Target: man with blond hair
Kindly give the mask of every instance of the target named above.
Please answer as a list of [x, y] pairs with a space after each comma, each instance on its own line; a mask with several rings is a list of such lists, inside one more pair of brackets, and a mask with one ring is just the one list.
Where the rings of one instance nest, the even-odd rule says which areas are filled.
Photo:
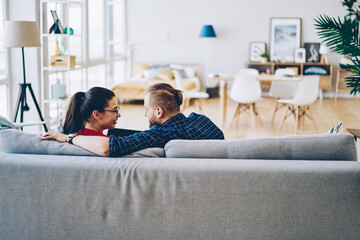
[[[183, 96], [181, 91], [174, 88], [170, 84], [161, 83], [152, 85], [147, 89], [144, 101], [145, 111], [145, 115], [149, 122], [150, 129], [145, 131], [122, 137], [110, 136], [109, 138], [96, 136], [72, 136], [72, 143], [96, 154], [103, 156], [120, 156], [134, 152], [143, 149], [153, 147], [164, 147], [170, 140], [177, 139], [190, 139], [194, 140], [207, 139], [225, 139], [222, 131], [208, 118], [204, 115], [192, 113], [186, 118], [180, 111], [180, 107], [183, 101]], [[43, 139], [54, 139], [63, 142], [68, 142], [68, 135], [51, 132], [44, 135]]]

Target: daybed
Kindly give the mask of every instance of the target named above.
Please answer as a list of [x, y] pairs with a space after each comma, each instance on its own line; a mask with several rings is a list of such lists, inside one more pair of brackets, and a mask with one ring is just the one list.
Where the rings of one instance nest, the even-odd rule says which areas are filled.
[[[142, 157], [107, 158], [94, 156], [76, 146], [50, 141], [40, 142], [40, 137], [10, 130], [0, 131], [0, 146], [4, 152], [0, 152], [0, 239], [134, 239], [160, 240], [165, 239], [202, 239], [301, 240], [306, 239], [349, 240], [360, 239], [360, 163], [356, 161], [356, 151], [353, 136], [345, 134], [331, 134], [259, 138], [255, 139], [198, 141], [182, 140], [171, 141], [162, 149], [148, 149], [142, 152]], [[65, 155], [71, 153], [84, 156]]]
[[131, 80], [119, 84], [113, 87], [112, 91], [113, 90], [119, 100], [144, 100], [145, 92], [147, 88], [153, 84], [158, 83], [167, 83], [171, 85], [176, 88], [176, 84], [172, 70], [176, 69], [182, 71], [184, 78], [182, 81], [186, 90], [193, 90], [197, 91], [200, 87], [200, 80], [199, 73], [200, 65], [196, 63], [140, 63], [136, 62], [138, 63], [133, 63], [132, 74]]

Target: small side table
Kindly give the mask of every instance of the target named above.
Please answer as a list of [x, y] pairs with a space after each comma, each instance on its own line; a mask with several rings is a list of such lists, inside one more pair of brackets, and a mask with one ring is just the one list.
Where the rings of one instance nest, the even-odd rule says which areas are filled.
[[354, 136], [355, 141], [358, 139], [356, 138], [360, 138], [360, 129], [346, 129], [348, 132]]

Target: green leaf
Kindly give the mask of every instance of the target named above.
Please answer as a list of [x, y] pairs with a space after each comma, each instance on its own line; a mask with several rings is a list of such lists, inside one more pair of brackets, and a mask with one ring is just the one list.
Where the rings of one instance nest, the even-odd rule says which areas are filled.
[[342, 4], [347, 10], [348, 14], [342, 18], [339, 17], [333, 18], [326, 15], [321, 15], [315, 19], [315, 27], [318, 31], [318, 35], [330, 50], [351, 59], [354, 64], [348, 66], [353, 75], [345, 79], [347, 87], [352, 88], [351, 93], [352, 94], [360, 93], [360, 38], [359, 33], [360, 11], [360, 3], [356, 0], [343, 0]]

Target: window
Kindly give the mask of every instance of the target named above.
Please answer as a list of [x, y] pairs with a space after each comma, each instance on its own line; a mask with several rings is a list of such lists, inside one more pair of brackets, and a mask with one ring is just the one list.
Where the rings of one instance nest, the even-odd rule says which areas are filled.
[[[88, 57], [89, 55], [88, 64], [89, 68], [87, 73], [89, 82], [88, 83], [88, 89], [92, 86], [104, 86], [110, 88], [124, 79], [125, 73], [125, 64], [124, 60], [125, 44], [125, 0], [93, 0], [88, 2], [88, 33]], [[99, 72], [96, 72], [96, 77], [92, 74], [95, 73], [94, 69], [99, 69]]]
[[104, 0], [92, 0], [88, 2], [88, 28], [89, 50], [89, 61], [96, 60], [101, 60], [105, 59], [105, 40], [104, 21], [105, 23], [104, 14]]
[[[6, 49], [2, 47], [0, 47], [0, 115], [9, 118], [9, 83], [7, 71], [6, 54]], [[5, 18], [5, 8], [6, 10], [5, 4], [5, 0], [0, 0], [0, 46], [2, 46], [3, 36], [4, 36], [3, 29]]]

